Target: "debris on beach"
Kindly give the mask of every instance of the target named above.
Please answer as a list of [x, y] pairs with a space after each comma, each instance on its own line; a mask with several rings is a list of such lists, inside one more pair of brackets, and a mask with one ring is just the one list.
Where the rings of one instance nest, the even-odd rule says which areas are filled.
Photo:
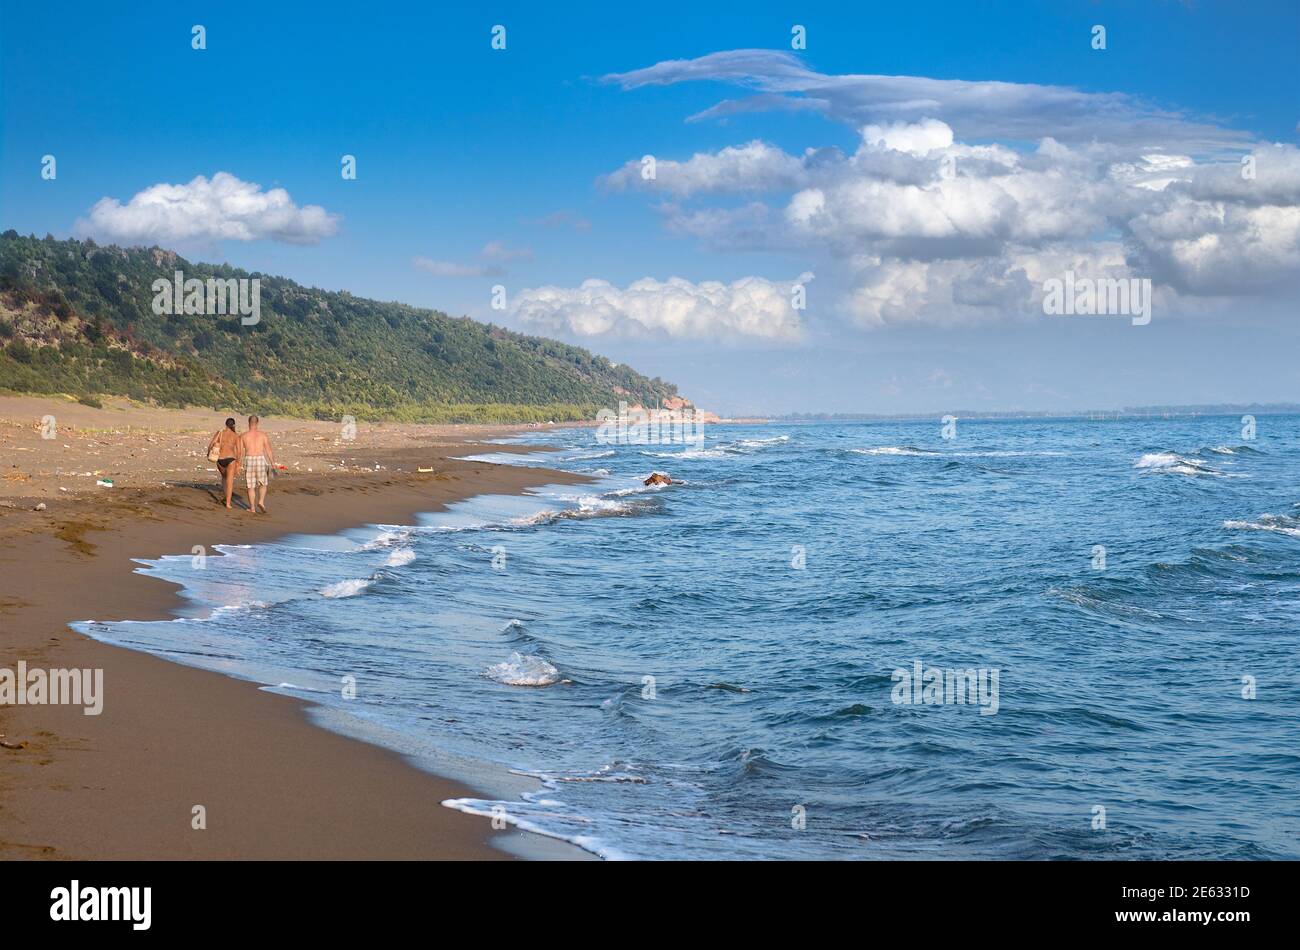
[[35, 506], [34, 510], [40, 512], [38, 511], [43, 511], [47, 509], [47, 503], [42, 502]]

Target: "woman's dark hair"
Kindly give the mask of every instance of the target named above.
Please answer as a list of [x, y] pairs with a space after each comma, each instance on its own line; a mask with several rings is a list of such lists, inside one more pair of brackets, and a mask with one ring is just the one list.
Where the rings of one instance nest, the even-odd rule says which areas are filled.
[[227, 418], [225, 422], [226, 427], [233, 429], [235, 428], [236, 422], [234, 418]]

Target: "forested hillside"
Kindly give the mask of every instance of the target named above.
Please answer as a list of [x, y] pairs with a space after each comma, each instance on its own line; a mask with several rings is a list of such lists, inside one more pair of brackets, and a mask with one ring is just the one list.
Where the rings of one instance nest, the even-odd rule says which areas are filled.
[[[72, 394], [93, 402], [96, 395], [113, 394], [170, 405], [193, 405], [325, 418], [345, 415], [413, 421], [515, 421], [592, 418], [599, 406], [615, 407], [620, 399], [652, 406], [677, 395], [675, 385], [646, 377], [581, 348], [419, 308], [304, 287], [291, 280], [220, 265], [192, 263], [162, 249], [101, 246], [91, 241], [40, 239], [8, 231], [0, 236], [0, 390]], [[188, 278], [260, 278], [260, 323], [244, 327], [238, 315], [154, 314], [152, 283], [179, 270]]]

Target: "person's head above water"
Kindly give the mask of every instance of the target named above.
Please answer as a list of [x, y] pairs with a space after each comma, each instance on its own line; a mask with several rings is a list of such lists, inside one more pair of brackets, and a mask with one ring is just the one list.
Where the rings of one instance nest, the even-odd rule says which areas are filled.
[[230, 429], [234, 431], [236, 424], [234, 417], [225, 419], [225, 426]]
[[248, 416], [248, 424], [250, 429], [255, 429], [260, 421], [258, 416], [254, 415]]

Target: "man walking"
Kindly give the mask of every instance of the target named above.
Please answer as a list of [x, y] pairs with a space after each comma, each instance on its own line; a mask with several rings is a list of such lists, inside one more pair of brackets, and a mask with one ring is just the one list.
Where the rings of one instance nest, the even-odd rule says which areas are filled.
[[242, 463], [245, 471], [250, 507], [253, 514], [257, 514], [260, 507], [262, 513], [269, 513], [265, 504], [271, 469], [274, 464], [273, 451], [269, 438], [259, 428], [259, 416], [253, 415], [248, 418], [248, 430], [239, 437], [240, 446], [242, 451]]

